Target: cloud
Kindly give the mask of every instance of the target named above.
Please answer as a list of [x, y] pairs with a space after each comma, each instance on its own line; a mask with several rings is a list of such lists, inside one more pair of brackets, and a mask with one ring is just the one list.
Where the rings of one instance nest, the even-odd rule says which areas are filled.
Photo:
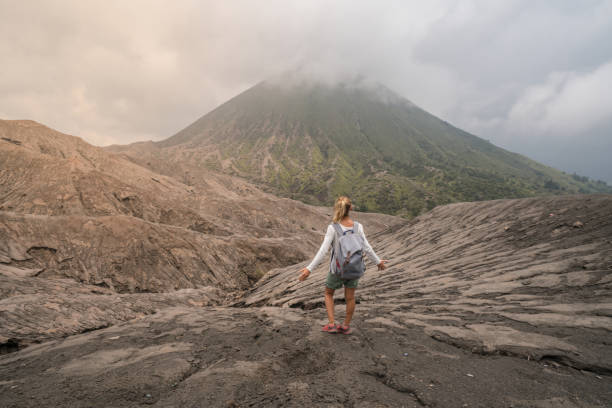
[[551, 137], [563, 137], [570, 138], [596, 127], [602, 122], [612, 118], [612, 64], [612, 60], [592, 71], [580, 74], [575, 72], [555, 72], [550, 74], [544, 83], [527, 88], [519, 98], [509, 112], [508, 125], [516, 127]]
[[[332, 82], [345, 75], [363, 74], [390, 87], [427, 110], [471, 132], [535, 158], [541, 145], [523, 142], [527, 133], [532, 140], [555, 140], [596, 146], [605, 129], [610, 102], [602, 92], [612, 58], [612, 1], [564, 0], [535, 2], [524, 0], [493, 2], [486, 0], [381, 1], [306, 1], [228, 2], [185, 0], [170, 4], [162, 0], [17, 2], [0, 0], [0, 55], [4, 55], [0, 80], [0, 118], [30, 118], [100, 145], [166, 138], [233, 96], [256, 83], [297, 67]], [[566, 163], [562, 150], [548, 164]]]
[[612, 167], [608, 156], [612, 153], [612, 95], [609, 91], [612, 87], [612, 60], [591, 71], [585, 72], [552, 72], [544, 82], [526, 88], [519, 96], [505, 118], [500, 120], [491, 127], [501, 133], [499, 140], [513, 150], [529, 152], [532, 157], [571, 172], [576, 172], [612, 182]]

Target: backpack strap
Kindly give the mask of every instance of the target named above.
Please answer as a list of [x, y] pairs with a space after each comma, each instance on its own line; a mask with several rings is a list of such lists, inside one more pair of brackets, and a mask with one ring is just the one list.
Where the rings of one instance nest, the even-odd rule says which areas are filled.
[[343, 235], [343, 231], [341, 227], [338, 223], [334, 223], [332, 224], [334, 228], [337, 235], [341, 236]]
[[338, 223], [332, 223], [332, 225], [335, 231], [334, 239], [332, 245], [332, 258], [333, 258], [339, 244], [339, 239], [343, 234], [343, 233], [342, 229]]
[[339, 245], [338, 241], [340, 236], [342, 236], [342, 230], [338, 223], [332, 223], [335, 232], [334, 237], [332, 244], [332, 249], [330, 261], [330, 272], [334, 273], [335, 270], [334, 265], [335, 255], [337, 251], [337, 246]]

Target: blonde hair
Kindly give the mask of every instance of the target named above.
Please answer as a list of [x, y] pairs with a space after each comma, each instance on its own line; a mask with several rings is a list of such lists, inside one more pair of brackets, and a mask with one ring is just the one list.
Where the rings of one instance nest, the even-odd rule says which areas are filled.
[[340, 221], [345, 217], [348, 216], [351, 206], [351, 202], [349, 198], [345, 196], [340, 196], [336, 201], [334, 207], [333, 222], [336, 223]]

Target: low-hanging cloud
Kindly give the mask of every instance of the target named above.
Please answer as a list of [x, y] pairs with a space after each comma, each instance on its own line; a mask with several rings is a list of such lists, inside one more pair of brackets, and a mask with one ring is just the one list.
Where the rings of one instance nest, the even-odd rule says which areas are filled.
[[524, 132], [532, 132], [542, 134], [558, 135], [556, 137], [571, 138], [583, 133], [605, 121], [612, 118], [612, 60], [592, 71], [584, 73], [570, 72], [552, 72], [543, 83], [526, 88], [512, 107], [509, 113], [507, 127], [520, 129]]
[[[517, 1], [491, 2], [486, 0], [382, 1], [291, 2], [275, 0], [265, 2], [161, 1], [86, 1], [18, 2], [0, 0], [0, 53], [4, 57], [0, 71], [0, 118], [36, 120], [99, 145], [166, 138], [229, 98], [260, 81], [297, 68], [331, 82], [345, 75], [364, 75], [381, 82], [432, 113], [497, 144], [570, 172], [574, 171], [612, 182], [612, 164], [600, 152], [609, 146], [612, 103], [609, 95], [612, 67], [612, 1]], [[575, 158], [578, 150], [584, 159]]]

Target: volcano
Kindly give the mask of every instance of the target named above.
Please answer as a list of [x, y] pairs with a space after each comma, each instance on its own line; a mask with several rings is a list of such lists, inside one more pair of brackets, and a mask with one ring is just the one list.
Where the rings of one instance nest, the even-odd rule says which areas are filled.
[[554, 194], [612, 192], [608, 185], [581, 180], [504, 149], [441, 120], [383, 85], [361, 78], [333, 84], [285, 75], [258, 84], [223, 104], [166, 140], [108, 147], [113, 151], [125, 153], [140, 164], [174, 177], [198, 179], [204, 168], [245, 178], [274, 194], [317, 205], [329, 205], [335, 197], [344, 194], [351, 196], [359, 209], [411, 217], [423, 213], [437, 205], [449, 203]]

